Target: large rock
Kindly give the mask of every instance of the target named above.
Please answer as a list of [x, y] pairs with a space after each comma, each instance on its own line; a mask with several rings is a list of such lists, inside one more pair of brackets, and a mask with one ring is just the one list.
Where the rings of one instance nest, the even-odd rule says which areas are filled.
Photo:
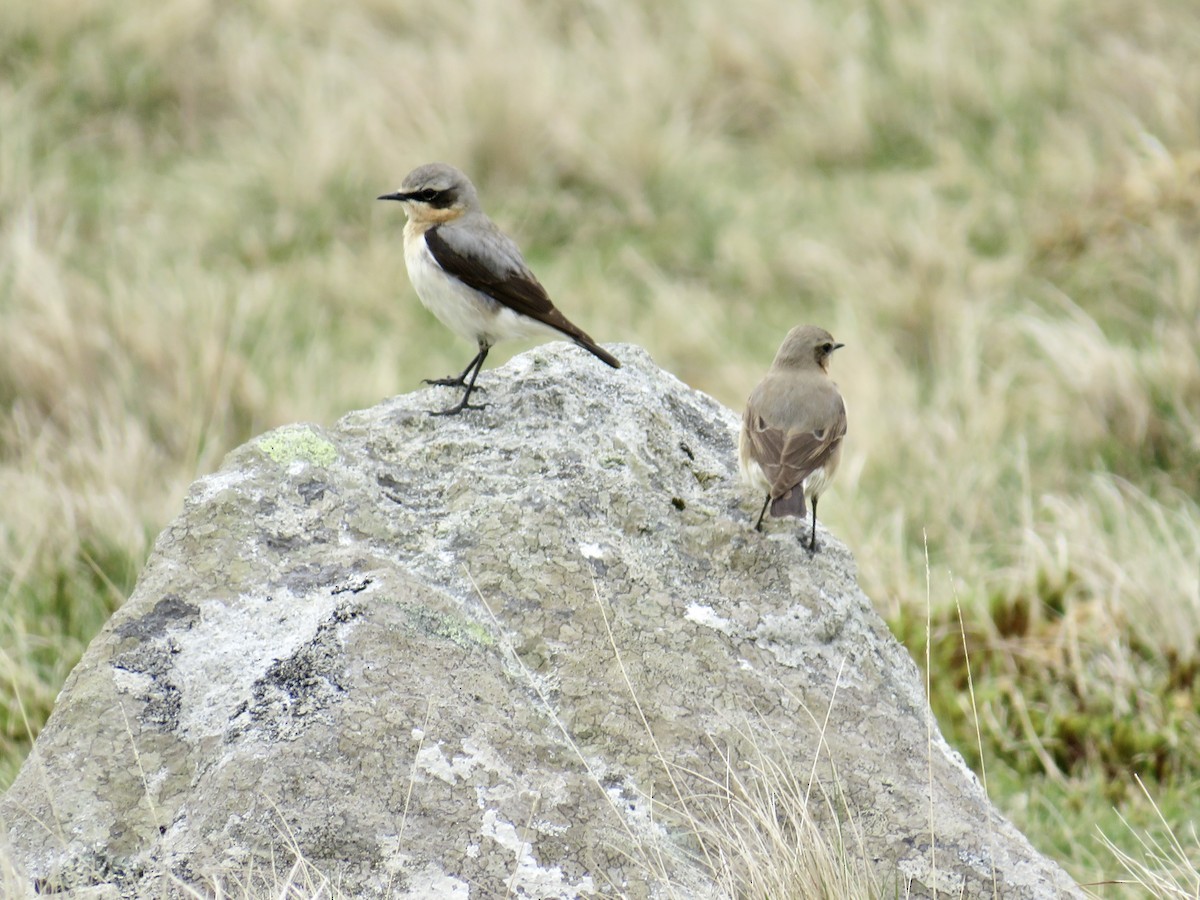
[[[637, 347], [616, 348], [626, 367], [612, 372], [570, 345], [554, 343], [483, 374], [488, 409], [448, 419], [426, 415], [454, 397], [447, 389], [426, 389], [347, 416], [331, 429], [298, 425], [273, 432], [232, 452], [219, 472], [196, 483], [180, 517], [162, 533], [133, 595], [89, 647], [0, 809], [0, 821], [26, 888], [72, 897], [182, 896], [285, 877], [297, 855], [351, 897], [723, 896], [787, 857], [803, 860], [820, 841], [888, 896], [1039, 898], [1081, 896], [1072, 882], [993, 809], [973, 776], [933, 727], [917, 669], [857, 587], [851, 554], [823, 529], [815, 558], [800, 545], [795, 521], [772, 521], [766, 536], [750, 528], [760, 503], [736, 483], [735, 414], [663, 372]], [[796, 848], [754, 858], [753, 840], [773, 830]], [[829, 503], [855, 502], [835, 487]]]

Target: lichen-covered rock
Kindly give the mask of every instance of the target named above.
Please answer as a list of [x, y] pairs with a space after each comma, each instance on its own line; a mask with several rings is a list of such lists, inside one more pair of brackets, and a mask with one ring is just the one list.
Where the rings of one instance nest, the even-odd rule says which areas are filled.
[[[232, 452], [219, 472], [196, 483], [180, 517], [162, 533], [133, 595], [88, 649], [0, 810], [12, 858], [33, 888], [67, 897], [177, 896], [268, 879], [299, 855], [351, 897], [587, 897], [720, 896], [712, 856], [695, 834], [722, 800], [721, 787], [750, 777], [765, 757], [816, 780], [813, 796], [837, 797], [858, 835], [847, 853], [899, 896], [1036, 898], [1079, 896], [1076, 886], [991, 807], [974, 777], [933, 729], [917, 669], [857, 588], [851, 554], [823, 529], [815, 558], [799, 544], [799, 525], [774, 520], [765, 536], [751, 529], [759, 498], [746, 495], [735, 480], [735, 414], [662, 372], [638, 347], [617, 348], [625, 367], [614, 373], [568, 345], [554, 343], [483, 374], [488, 409], [454, 418], [429, 417], [449, 399], [444, 389], [423, 390], [347, 416], [330, 429], [299, 425], [271, 433]], [[837, 828], [824, 803], [813, 803], [818, 820]]]

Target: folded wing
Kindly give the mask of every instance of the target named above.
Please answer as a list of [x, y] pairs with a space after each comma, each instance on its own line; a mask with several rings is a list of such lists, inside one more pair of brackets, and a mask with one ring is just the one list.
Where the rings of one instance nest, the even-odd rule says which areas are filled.
[[568, 320], [554, 305], [543, 287], [528, 267], [515, 244], [496, 228], [474, 228], [468, 237], [463, 237], [461, 232], [444, 226], [436, 226], [425, 232], [425, 241], [435, 261], [449, 274], [508, 308], [554, 328], [614, 368], [621, 367], [618, 360], [596, 345], [592, 338]]
[[821, 398], [824, 402], [807, 404], [810, 408], [795, 421], [788, 424], [771, 422], [771, 411], [759, 411], [752, 396], [744, 414], [743, 425], [749, 441], [751, 456], [759, 464], [769, 485], [772, 516], [802, 516], [806, 513], [803, 485], [806, 478], [827, 463], [846, 434], [846, 416], [844, 402], [831, 384], [828, 396]]

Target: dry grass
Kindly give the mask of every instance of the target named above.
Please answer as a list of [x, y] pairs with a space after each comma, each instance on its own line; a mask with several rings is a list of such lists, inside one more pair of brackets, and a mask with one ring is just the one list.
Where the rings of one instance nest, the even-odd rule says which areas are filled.
[[[822, 323], [849, 346], [834, 363], [852, 418], [844, 469], [821, 512], [858, 555], [864, 586], [919, 658], [924, 658], [924, 532], [934, 577], [933, 704], [965, 753], [973, 744], [953, 600], [962, 600], [995, 799], [1082, 880], [1099, 881], [1117, 862], [1072, 838], [1131, 805], [1129, 772], [1142, 772], [1180, 834], [1195, 818], [1177, 798], [1198, 780], [1200, 720], [1200, 290], [1200, 9], [1187, 0], [960, 4], [913, 2], [584, 3], [561, 5], [489, 0], [414, 7], [374, 0], [342, 4], [279, 0], [224, 9], [194, 0], [15, 3], [0, 5], [0, 684], [0, 785], [9, 781], [81, 649], [129, 590], [154, 536], [178, 508], [186, 486], [240, 442], [276, 423], [325, 420], [460, 367], [470, 353], [415, 303], [399, 255], [400, 213], [372, 201], [417, 163], [444, 158], [470, 171], [494, 217], [518, 235], [536, 271], [566, 312], [600, 340], [635, 340], [687, 381], [738, 407], [791, 324]], [[1057, 796], [1056, 820], [1037, 805], [1047, 790]]]
[[1102, 832], [1100, 836], [1103, 845], [1120, 864], [1129, 877], [1121, 883], [1137, 890], [1140, 895], [1173, 900], [1193, 900], [1200, 895], [1200, 843], [1194, 823], [1185, 835], [1178, 835], [1167, 821], [1139, 778], [1138, 785], [1154, 812], [1157, 819], [1153, 828], [1136, 828], [1121, 820], [1128, 833], [1136, 842], [1132, 850], [1126, 849], [1129, 840], [1119, 843]]
[[896, 873], [881, 872], [865, 850], [855, 822], [857, 813], [837, 790], [840, 781], [831, 760], [828, 773], [816, 784], [812, 772], [796, 772], [786, 761], [791, 755], [786, 749], [746, 736], [753, 755], [738, 766], [729, 761], [725, 780], [711, 785], [712, 795], [703, 802], [703, 816], [692, 820], [692, 827], [713, 855], [712, 870], [725, 898], [771, 897], [781, 900], [875, 900], [909, 896]]

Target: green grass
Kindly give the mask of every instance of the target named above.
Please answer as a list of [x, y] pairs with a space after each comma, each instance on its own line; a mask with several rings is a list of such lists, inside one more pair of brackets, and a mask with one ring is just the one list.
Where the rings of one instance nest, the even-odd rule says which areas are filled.
[[187, 485], [236, 445], [280, 423], [333, 418], [461, 367], [471, 353], [417, 304], [402, 268], [399, 210], [373, 201], [422, 161], [453, 161], [473, 175], [489, 212], [516, 236], [560, 307], [598, 339], [640, 342], [665, 368], [738, 409], [791, 324], [820, 323], [848, 345], [833, 362], [851, 414], [846, 459], [821, 513], [858, 558], [864, 587], [919, 661], [925, 659], [925, 597], [932, 598], [933, 704], [948, 735], [977, 764], [956, 604], [967, 630], [992, 797], [1082, 882], [1124, 877], [1120, 857], [1096, 839], [1096, 826], [1130, 853], [1140, 846], [1116, 816], [1154, 828], [1137, 774], [1186, 848], [1200, 767], [1200, 504], [1200, 8], [1188, 0], [968, 4], [757, 0], [557, 5], [488, 0], [417, 7], [382, 2], [255, 4], [220, 10], [188, 1], [18, 2], [0, 5], [0, 715], [0, 786], [9, 782], [85, 644], [130, 587], [156, 533], [177, 512]]

